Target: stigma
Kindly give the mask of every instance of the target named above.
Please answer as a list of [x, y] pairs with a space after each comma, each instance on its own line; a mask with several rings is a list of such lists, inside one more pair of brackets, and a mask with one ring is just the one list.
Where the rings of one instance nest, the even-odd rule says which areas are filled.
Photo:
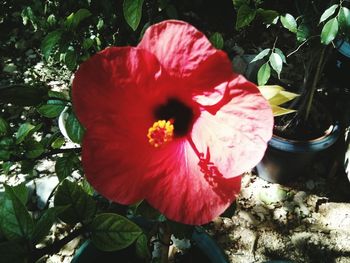
[[167, 121], [165, 120], [159, 120], [153, 123], [152, 127], [149, 128], [147, 136], [150, 144], [155, 147], [157, 148], [173, 140], [174, 134], [174, 129], [173, 120], [171, 119]]

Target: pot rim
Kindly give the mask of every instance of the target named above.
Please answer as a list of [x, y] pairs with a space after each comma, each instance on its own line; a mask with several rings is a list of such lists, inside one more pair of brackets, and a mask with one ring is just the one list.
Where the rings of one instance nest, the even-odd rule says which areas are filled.
[[317, 138], [309, 140], [301, 140], [289, 139], [278, 136], [274, 134], [268, 144], [270, 146], [277, 149], [289, 152], [317, 152], [326, 149], [335, 143], [338, 138], [340, 134], [340, 125], [337, 123], [335, 123], [326, 130], [325, 134]]

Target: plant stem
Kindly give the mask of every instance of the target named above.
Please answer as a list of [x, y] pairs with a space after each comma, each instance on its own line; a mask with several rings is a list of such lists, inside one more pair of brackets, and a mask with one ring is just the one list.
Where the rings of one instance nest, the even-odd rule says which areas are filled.
[[304, 121], [306, 122], [308, 120], [310, 113], [313, 99], [316, 89], [320, 75], [322, 66], [323, 64], [324, 56], [326, 48], [326, 46], [323, 46], [321, 52], [320, 57], [317, 66], [316, 71], [312, 84], [307, 102], [305, 115], [304, 117]]
[[[30, 160], [36, 160], [40, 159], [54, 155], [62, 153], [72, 152], [70, 151], [80, 152], [81, 150], [81, 148], [66, 148], [64, 149], [53, 149], [49, 151], [44, 153], [37, 157]], [[25, 160], [27, 160], [30, 159], [25, 157], [25, 156], [14, 156], [8, 161], [17, 162]]]
[[160, 262], [163, 263], [168, 263], [169, 253], [169, 247], [171, 243], [171, 232], [169, 226], [165, 221], [161, 228], [162, 231], [160, 239], [161, 243], [161, 253]]
[[63, 238], [58, 240], [57, 240], [51, 244], [45, 247], [38, 249], [35, 248], [33, 252], [29, 261], [34, 263], [42, 257], [46, 255], [50, 255], [56, 253], [62, 249], [65, 245], [74, 239], [81, 235], [86, 231], [84, 227], [81, 227], [73, 231]]

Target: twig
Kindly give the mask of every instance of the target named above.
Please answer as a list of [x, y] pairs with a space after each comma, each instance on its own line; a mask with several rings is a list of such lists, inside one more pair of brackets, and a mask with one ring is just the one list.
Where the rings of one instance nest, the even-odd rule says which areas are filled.
[[56, 253], [62, 249], [65, 245], [71, 241], [84, 233], [85, 233], [86, 229], [85, 230], [84, 226], [73, 231], [63, 238], [59, 240], [57, 240], [51, 244], [45, 247], [38, 249], [35, 248], [32, 254], [29, 262], [35, 262], [42, 257], [46, 255], [50, 255]]
[[318, 35], [314, 35], [316, 36], [311, 36], [311, 37], [305, 40], [293, 51], [286, 56], [288, 57], [292, 55], [298, 51], [299, 51], [299, 49], [311, 39], [320, 36]]
[[[36, 160], [45, 158], [53, 155], [70, 152], [74, 151], [78, 153], [82, 152], [81, 151], [81, 148], [66, 148], [62, 149], [53, 149], [49, 151], [44, 153], [37, 157], [30, 160]], [[8, 160], [8, 161], [17, 162], [25, 160], [26, 160], [30, 159], [24, 156], [13, 156], [13, 157]]]

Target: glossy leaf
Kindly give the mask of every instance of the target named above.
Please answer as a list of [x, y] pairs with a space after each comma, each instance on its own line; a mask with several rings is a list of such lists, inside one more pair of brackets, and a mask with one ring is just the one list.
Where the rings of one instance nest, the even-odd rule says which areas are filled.
[[65, 124], [66, 131], [69, 138], [74, 142], [80, 144], [81, 142], [85, 131], [83, 127], [77, 119], [74, 113], [72, 112], [71, 112], [68, 117]]
[[57, 219], [57, 215], [69, 207], [51, 207], [44, 211], [37, 222], [36, 221], [35, 225], [31, 239], [34, 244], [38, 243], [48, 235], [50, 230], [54, 223]]
[[7, 121], [1, 117], [0, 118], [0, 136], [6, 135], [8, 132], [10, 127]]
[[258, 72], [257, 78], [259, 86], [260, 85], [265, 85], [270, 77], [271, 71], [271, 69], [268, 63], [264, 63], [260, 68]]
[[82, 21], [92, 15], [92, 14], [89, 10], [85, 9], [79, 9], [76, 13], [72, 13], [67, 17], [65, 22], [65, 26], [70, 29], [76, 29], [81, 22]]
[[53, 31], [47, 34], [45, 38], [43, 40], [41, 44], [41, 50], [46, 60], [48, 59], [54, 47], [58, 44], [61, 39], [62, 35], [62, 32], [58, 30], [54, 31]]
[[33, 129], [34, 131], [35, 126], [29, 123], [23, 123], [19, 128], [16, 134], [16, 144], [18, 144], [24, 141], [26, 137], [30, 134]]
[[66, 177], [70, 176], [73, 170], [74, 162], [74, 154], [69, 154], [62, 157], [60, 157], [56, 160], [55, 169], [56, 174], [59, 179], [59, 181], [63, 181]]
[[295, 19], [292, 15], [287, 13], [287, 14], [280, 16], [281, 22], [284, 27], [290, 31], [294, 33], [297, 33], [297, 23]]
[[261, 59], [268, 55], [271, 49], [268, 48], [263, 50], [255, 56], [250, 63], [252, 63]]
[[326, 20], [335, 13], [335, 12], [339, 5], [337, 4], [335, 4], [331, 6], [324, 11], [320, 18], [319, 24], [320, 23]]
[[2, 218], [1, 223], [1, 228], [2, 232], [8, 240], [12, 240], [16, 239], [21, 238], [29, 239], [33, 231], [34, 225], [32, 218], [24, 204], [21, 201], [10, 186], [5, 185], [5, 192], [6, 196], [3, 198], [5, 199], [3, 204], [4, 208], [2, 208], [0, 214]]
[[91, 239], [94, 245], [99, 249], [105, 251], [113, 251], [122, 249], [127, 247], [131, 245], [142, 234], [142, 230], [136, 224], [124, 217], [116, 214], [109, 213], [105, 213], [96, 216], [90, 226], [91, 234]]
[[275, 53], [276, 53], [280, 56], [284, 64], [285, 62], [286, 64], [286, 58], [283, 52], [283, 51], [278, 48], [276, 48], [274, 49]]
[[338, 32], [339, 25], [338, 22], [337, 18], [332, 18], [334, 19], [330, 19], [324, 26], [321, 33], [321, 43], [325, 45], [327, 45], [332, 41], [334, 40]]
[[260, 18], [264, 24], [272, 24], [275, 19], [279, 16], [279, 13], [277, 11], [273, 10], [267, 10], [260, 8], [257, 11], [257, 16], [258, 14]]
[[350, 11], [349, 9], [345, 7], [341, 7], [339, 13], [338, 19], [339, 25], [339, 27], [343, 29], [350, 28]]
[[254, 19], [256, 15], [256, 10], [251, 8], [247, 5], [242, 5], [238, 10], [236, 24], [236, 28], [237, 30], [242, 28], [250, 24]]
[[142, 234], [137, 238], [136, 243], [136, 253], [138, 257], [146, 259], [149, 259], [151, 255], [148, 246], [148, 240], [146, 235], [144, 234]]
[[144, 0], [124, 0], [123, 5], [123, 9], [124, 17], [129, 26], [135, 31], [138, 27], [141, 20], [142, 14], [142, 8]]
[[297, 41], [300, 42], [306, 41], [310, 36], [311, 32], [310, 27], [311, 26], [305, 23], [301, 23], [298, 27], [297, 32]]
[[58, 117], [65, 107], [65, 105], [61, 103], [59, 104], [48, 104], [42, 105], [36, 110], [43, 116], [49, 118], [53, 118]]
[[224, 40], [222, 36], [219, 32], [215, 32], [212, 36], [211, 34], [210, 40], [209, 38], [210, 41], [213, 45], [215, 47], [218, 49], [222, 49], [224, 45]]
[[64, 138], [60, 137], [57, 138], [51, 143], [51, 147], [54, 149], [58, 149], [62, 147], [65, 143], [66, 142]]
[[66, 179], [59, 186], [55, 195], [54, 202], [54, 206], [70, 206], [58, 216], [59, 218], [66, 223], [73, 225], [79, 222], [90, 222], [94, 216], [96, 212], [96, 204], [94, 200], [76, 183], [70, 181]]
[[44, 153], [45, 149], [43, 145], [39, 142], [38, 142], [33, 139], [26, 142], [24, 146], [25, 148], [25, 156], [30, 159], [33, 159], [38, 157], [42, 154]]
[[269, 63], [270, 61], [271, 66], [276, 72], [278, 74], [278, 78], [280, 78], [280, 74], [282, 70], [283, 62], [281, 57], [278, 53], [274, 53], [274, 52], [270, 55], [269, 59]]

